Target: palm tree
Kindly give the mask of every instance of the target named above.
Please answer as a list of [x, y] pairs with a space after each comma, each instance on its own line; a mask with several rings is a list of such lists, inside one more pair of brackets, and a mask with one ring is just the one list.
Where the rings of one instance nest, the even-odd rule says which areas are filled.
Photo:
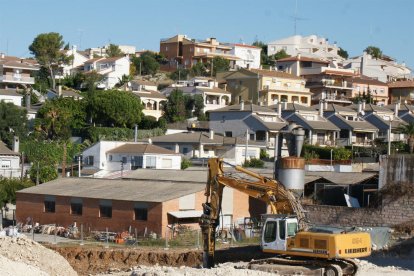
[[407, 140], [409, 148], [410, 153], [413, 153], [414, 149], [414, 122], [410, 122], [409, 124], [401, 124], [398, 128], [398, 130], [402, 133], [407, 135]]

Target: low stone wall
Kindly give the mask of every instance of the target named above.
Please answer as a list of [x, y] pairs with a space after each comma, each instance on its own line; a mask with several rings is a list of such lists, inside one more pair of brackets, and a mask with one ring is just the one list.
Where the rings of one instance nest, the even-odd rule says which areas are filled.
[[353, 208], [341, 206], [313, 205], [305, 205], [304, 209], [308, 211], [307, 216], [311, 223], [322, 225], [343, 226], [387, 226], [392, 227], [404, 223], [414, 222], [414, 196], [404, 196], [397, 199], [385, 198], [381, 206], [375, 209], [373, 208]]

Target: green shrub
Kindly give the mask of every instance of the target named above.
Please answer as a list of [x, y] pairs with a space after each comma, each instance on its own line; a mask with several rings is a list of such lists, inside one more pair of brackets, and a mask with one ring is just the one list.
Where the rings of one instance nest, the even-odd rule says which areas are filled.
[[302, 151], [302, 155], [306, 160], [319, 158], [321, 159], [325, 159], [327, 160], [331, 158], [331, 149], [332, 151], [332, 156], [333, 160], [347, 160], [351, 159], [352, 154], [351, 150], [341, 147], [342, 148], [328, 147], [322, 147], [314, 145], [305, 144]]
[[263, 159], [261, 160], [266, 159], [264, 160], [269, 159], [269, 155], [265, 149], [261, 149], [260, 152], [260, 159]]
[[191, 166], [191, 161], [187, 159], [183, 158], [181, 162], [181, 170], [184, 170]]
[[[102, 127], [88, 127], [90, 128], [85, 128], [81, 130], [79, 134], [83, 139], [87, 139], [94, 143], [102, 140], [117, 141], [132, 141], [134, 138], [134, 129], [124, 128]], [[148, 138], [158, 136], [164, 135], [166, 130], [159, 128], [155, 128], [153, 129], [142, 129], [138, 130], [138, 139]]]
[[245, 167], [262, 168], [264, 167], [264, 161], [261, 160], [256, 158], [251, 158], [250, 160], [246, 160], [243, 164], [242, 166]]
[[303, 156], [306, 161], [308, 161], [314, 159], [319, 159], [319, 155], [314, 151], [307, 151], [303, 154], [305, 155]]

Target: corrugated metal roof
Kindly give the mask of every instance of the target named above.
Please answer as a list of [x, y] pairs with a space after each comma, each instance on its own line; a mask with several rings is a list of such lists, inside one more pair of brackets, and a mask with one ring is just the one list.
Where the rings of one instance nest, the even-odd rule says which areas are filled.
[[202, 191], [206, 188], [204, 183], [186, 183], [170, 181], [140, 180], [114, 180], [104, 179], [82, 178], [61, 178], [43, 184], [18, 191], [17, 193], [28, 194], [36, 194], [86, 198], [103, 199], [127, 201], [162, 202], [178, 198], [187, 195]]
[[357, 184], [362, 182], [377, 175], [377, 173], [361, 172], [363, 173], [353, 172], [346, 172], [348, 173], [342, 172], [313, 172], [307, 171], [305, 176], [312, 176], [316, 177], [323, 178], [333, 183], [340, 184]]
[[185, 210], [187, 211], [181, 211], [169, 212], [167, 213], [175, 217], [180, 219], [181, 218], [200, 218], [203, 213], [203, 211], [189, 210]]

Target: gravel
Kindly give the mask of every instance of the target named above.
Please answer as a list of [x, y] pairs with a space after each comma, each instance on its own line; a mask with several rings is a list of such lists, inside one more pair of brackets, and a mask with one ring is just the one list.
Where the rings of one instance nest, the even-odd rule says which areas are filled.
[[77, 275], [77, 274], [65, 259], [57, 253], [22, 235], [18, 237], [0, 237], [0, 275], [26, 276], [31, 275], [38, 275], [42, 276], [46, 275], [73, 276]]

